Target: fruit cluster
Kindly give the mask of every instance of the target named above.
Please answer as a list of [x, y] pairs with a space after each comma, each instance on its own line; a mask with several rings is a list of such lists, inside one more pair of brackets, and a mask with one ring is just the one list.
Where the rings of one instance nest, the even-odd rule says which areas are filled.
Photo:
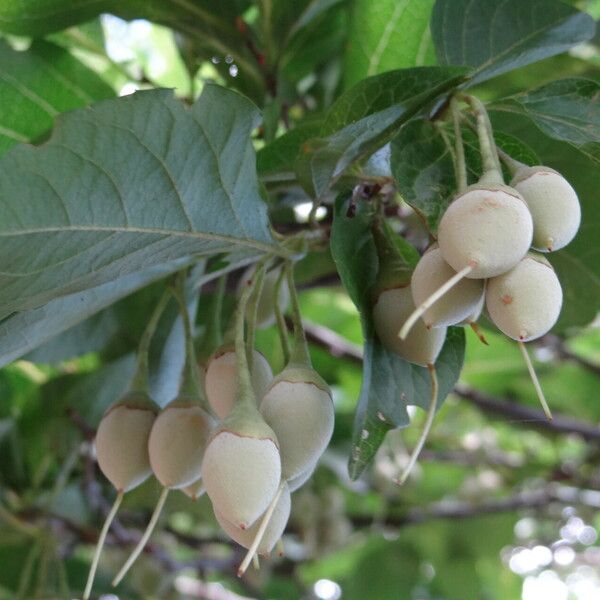
[[[257, 269], [243, 276], [236, 316], [228, 335], [234, 339], [234, 343], [226, 343], [209, 358], [203, 378], [197, 365], [188, 313], [181, 284], [173, 291], [179, 303], [186, 333], [186, 363], [178, 396], [159, 411], [148, 394], [148, 345], [170, 295], [169, 289], [155, 310], [140, 344], [138, 370], [129, 392], [106, 412], [99, 425], [96, 437], [96, 453], [99, 467], [117, 491], [117, 498], [105, 522], [97, 547], [83, 599], [89, 599], [103, 543], [125, 493], [139, 485], [153, 474], [164, 488], [147, 528], [132, 554], [114, 579], [113, 586], [119, 583], [142, 551], [156, 524], [170, 490], [180, 490], [194, 500], [206, 492], [211, 501], [216, 519], [229, 537], [249, 550], [238, 572], [243, 573], [257, 554], [268, 555], [279, 540], [287, 524], [291, 509], [291, 494], [310, 478], [333, 433], [334, 411], [330, 388], [311, 366], [301, 321], [291, 265], [274, 269], [265, 274], [265, 265], [260, 263]], [[274, 305], [279, 313], [291, 298], [294, 326], [294, 345], [291, 352], [286, 338], [284, 351], [288, 360], [284, 369], [275, 377], [267, 360], [252, 345], [254, 327], [271, 325]], [[287, 289], [280, 286], [285, 274], [288, 284]]]
[[[411, 363], [429, 367], [434, 377], [434, 365], [445, 339], [448, 326], [470, 324], [478, 332], [475, 324], [484, 309], [493, 323], [507, 336], [518, 342], [541, 403], [549, 419], [551, 414], [523, 343], [539, 338], [548, 332], [558, 319], [563, 297], [560, 283], [551, 265], [542, 254], [561, 249], [573, 239], [579, 227], [581, 215], [576, 192], [565, 178], [553, 169], [543, 166], [529, 167], [502, 153], [502, 158], [513, 175], [510, 185], [505, 185], [489, 119], [483, 105], [473, 97], [465, 97], [475, 113], [483, 167], [483, 173], [477, 183], [467, 186], [459, 116], [455, 100], [451, 102], [455, 126], [457, 179], [459, 191], [441, 218], [436, 240], [423, 255], [411, 275], [394, 265], [399, 260], [389, 239], [379, 244], [380, 267], [373, 316], [377, 334], [384, 346]], [[430, 412], [432, 417], [437, 399], [437, 387], [434, 380]], [[375, 221], [374, 235], [382, 237], [381, 222]]]

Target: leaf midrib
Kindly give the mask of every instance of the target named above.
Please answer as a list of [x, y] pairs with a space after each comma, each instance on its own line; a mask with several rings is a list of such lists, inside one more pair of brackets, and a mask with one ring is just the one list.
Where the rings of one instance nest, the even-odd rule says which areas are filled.
[[32, 228], [13, 231], [0, 231], [0, 238], [15, 237], [27, 235], [54, 233], [79, 232], [147, 234], [178, 237], [187, 237], [192, 239], [222, 241], [255, 248], [281, 256], [288, 256], [288, 252], [279, 246], [248, 239], [212, 233], [180, 230], [138, 227], [85, 226], [81, 225], [68, 225], [70, 226]]

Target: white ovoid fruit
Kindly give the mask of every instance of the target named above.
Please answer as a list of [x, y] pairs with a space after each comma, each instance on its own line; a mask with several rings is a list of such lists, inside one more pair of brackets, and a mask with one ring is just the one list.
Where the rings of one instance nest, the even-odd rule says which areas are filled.
[[515, 189], [502, 185], [491, 185], [483, 186], [478, 184], [469, 187], [454, 199], [445, 212], [440, 222], [438, 232], [438, 243], [444, 260], [457, 272], [471, 267], [470, 271], [464, 275], [469, 278], [482, 279], [497, 276], [507, 271], [517, 264], [526, 254], [531, 244], [533, 232], [533, 225], [531, 215], [524, 200]]
[[226, 519], [242, 529], [246, 529], [253, 524], [267, 508], [275, 495], [281, 480], [281, 461], [277, 437], [255, 408], [247, 405], [238, 405], [213, 434], [205, 452], [202, 470], [202, 477], [206, 491], [216, 509]]
[[533, 236], [533, 247], [542, 252], [550, 252], [563, 248], [574, 238], [580, 226], [581, 216], [580, 204], [576, 192], [566, 179], [559, 173], [548, 167], [539, 166], [535, 167], [524, 167], [517, 172], [511, 184], [523, 197], [532, 216], [534, 229]]
[[201, 478], [180, 490], [192, 500], [195, 501], [205, 494], [204, 486]]
[[148, 452], [148, 440], [158, 412], [146, 394], [139, 392], [129, 392], [122, 400], [110, 407], [102, 419], [97, 430], [95, 441], [97, 460], [101, 470], [117, 491], [125, 493], [139, 485], [149, 477], [152, 472]]
[[560, 283], [552, 267], [542, 256], [529, 254], [507, 273], [491, 279], [487, 282], [486, 297], [486, 306], [490, 317], [496, 326], [507, 336], [517, 341], [526, 342], [537, 338], [547, 333], [556, 322], [560, 313], [563, 295]]
[[409, 362], [423, 366], [434, 363], [444, 343], [446, 335], [446, 327], [427, 329], [424, 323], [420, 320], [416, 323], [404, 340], [398, 338], [398, 332], [415, 308], [410, 286], [384, 290], [377, 298], [373, 311], [375, 329], [381, 342], [388, 350], [397, 354]]
[[[291, 501], [290, 490], [287, 484], [284, 484], [278, 501], [274, 508], [271, 518], [266, 528], [261, 541], [258, 547], [258, 553], [262, 555], [269, 555], [272, 550], [283, 534], [290, 516], [291, 508]], [[250, 548], [255, 538], [262, 521], [263, 514], [256, 520], [254, 524], [246, 529], [241, 529], [237, 527], [223, 516], [215, 507], [213, 507], [215, 516], [220, 525], [230, 538], [245, 548]]]
[[[226, 347], [217, 351], [210, 359], [207, 366], [205, 376], [205, 389], [208, 401], [215, 414], [222, 420], [228, 416], [235, 403], [238, 385], [236, 355], [233, 347]], [[252, 385], [257, 398], [261, 398], [273, 379], [272, 369], [264, 356], [254, 348], [251, 373]]]
[[[456, 325], [469, 317], [483, 300], [484, 292], [484, 280], [464, 278], [460, 281], [429, 308], [425, 312], [421, 317], [427, 327], [436, 327]], [[456, 273], [443, 258], [440, 248], [436, 245], [428, 250], [421, 258], [416, 266], [411, 279], [411, 289], [414, 303], [417, 307], [426, 300]]]
[[299, 489], [309, 481], [313, 474], [317, 466], [318, 460], [302, 473], [291, 479], [287, 482], [289, 489], [290, 493], [292, 493]]
[[265, 394], [260, 406], [260, 411], [268, 425], [273, 429], [279, 441], [282, 469], [282, 476], [286, 481], [295, 478], [316, 462], [326, 448], [332, 436], [334, 425], [334, 408], [329, 387], [314, 369], [299, 365], [290, 364], [276, 377]]
[[[256, 327], [263, 329], [275, 324], [275, 315], [273, 307], [275, 287], [280, 274], [280, 269], [274, 269], [266, 273], [263, 280], [263, 284], [260, 297], [257, 306], [257, 312]], [[279, 290], [278, 299], [278, 303], [281, 310], [284, 313], [290, 302], [289, 289], [284, 280]], [[255, 267], [251, 266], [242, 276], [238, 285], [238, 293], [251, 281], [255, 271]]]
[[214, 422], [208, 413], [197, 403], [188, 401], [180, 397], [165, 407], [156, 419], [149, 438], [148, 447], [151, 467], [156, 477], [165, 488], [178, 489], [188, 486], [200, 478], [202, 473], [202, 463], [205, 451]]

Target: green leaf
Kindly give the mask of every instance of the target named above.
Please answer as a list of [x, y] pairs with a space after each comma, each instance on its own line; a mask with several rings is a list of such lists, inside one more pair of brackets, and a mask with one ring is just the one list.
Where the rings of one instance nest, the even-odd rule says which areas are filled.
[[567, 141], [580, 145], [589, 142], [600, 142], [600, 83], [592, 80], [579, 78], [572, 78], [554, 81], [537, 89], [495, 102], [492, 106], [495, 110], [521, 114], [529, 118], [547, 135], [555, 139]]
[[77, 111], [61, 117], [51, 140], [40, 148], [16, 147], [0, 161], [0, 306], [0, 314], [37, 307], [58, 296], [91, 288], [129, 273], [186, 256], [235, 251], [250, 254], [280, 251], [272, 238], [264, 204], [259, 193], [250, 133], [259, 118], [255, 107], [241, 95], [214, 85], [207, 85], [197, 103], [188, 110], [166, 90], [154, 90], [100, 103], [84, 111]]
[[469, 65], [475, 68], [471, 85], [523, 66], [563, 52], [576, 45], [592, 38], [595, 31], [595, 24], [590, 16], [556, 0], [441, 0], [437, 0], [432, 13], [431, 28], [439, 64]]
[[435, 64], [435, 55], [430, 31], [429, 22], [434, 0], [379, 0], [375, 2], [368, 0], [356, 0], [352, 3], [349, 32], [349, 40], [344, 60], [344, 82], [346, 87], [351, 87], [364, 78], [394, 69]]
[[35, 41], [28, 51], [15, 51], [5, 42], [0, 40], [0, 101], [2, 105], [0, 116], [0, 155], [19, 142], [34, 142], [51, 129], [55, 118], [60, 113], [88, 105], [97, 100], [113, 97], [115, 92], [97, 75], [81, 63], [66, 50], [47, 42]]
[[[428, 369], [411, 364], [385, 349], [376, 337], [372, 320], [371, 288], [375, 282], [378, 268], [378, 262], [375, 244], [371, 231], [372, 221], [371, 208], [363, 203], [359, 205], [354, 217], [347, 217], [348, 198], [341, 196], [336, 203], [331, 242], [331, 250], [341, 279], [349, 295], [359, 310], [365, 343], [364, 349], [362, 386], [355, 417], [351, 457], [349, 463], [350, 478], [356, 479], [370, 463], [389, 429], [409, 425], [407, 405], [417, 405], [425, 408], [429, 405], [431, 390]], [[464, 332], [459, 328], [451, 328], [436, 365], [440, 387], [438, 398], [440, 404], [451, 390], [458, 378], [463, 363], [465, 346]]]
[[257, 169], [261, 179], [271, 180], [277, 177], [288, 177], [293, 176], [294, 170], [294, 164], [304, 142], [318, 135], [321, 129], [321, 121], [309, 121], [303, 122], [293, 129], [266, 145], [257, 152]]
[[309, 175], [317, 197], [322, 196], [347, 168], [357, 161], [367, 157], [390, 140], [399, 128], [412, 117], [426, 108], [438, 97], [463, 82], [465, 70], [461, 68], [417, 67], [394, 71], [366, 79], [344, 94], [332, 106], [326, 116], [320, 138], [311, 142], [312, 151], [303, 156], [303, 172]]
[[[186, 266], [189, 261], [179, 260], [136, 273], [131, 274], [88, 290], [52, 300], [42, 307], [14, 314], [0, 323], [0, 367], [7, 364], [51, 340], [54, 342], [47, 348], [31, 354], [30, 360], [42, 362], [55, 362], [89, 351], [98, 349], [96, 343], [103, 339], [109, 326], [112, 330], [113, 317], [100, 316], [96, 319], [87, 322], [86, 319], [135, 291]], [[96, 327], [99, 323], [104, 329], [99, 332]], [[76, 327], [84, 322], [86, 326]]]
[[[392, 172], [402, 198], [426, 219], [429, 229], [434, 233], [441, 217], [456, 191], [456, 183], [453, 160], [448, 147], [441, 136], [439, 128], [429, 121], [421, 120], [414, 120], [402, 128], [391, 144], [391, 160]], [[515, 159], [530, 165], [539, 164], [539, 159], [534, 151], [516, 137], [507, 134], [495, 132], [496, 144]], [[482, 170], [478, 144], [476, 135], [469, 130], [464, 130], [463, 136], [469, 179], [473, 184], [479, 178]], [[449, 144], [454, 145], [453, 133], [449, 129], [446, 133]]]
[[425, 120], [414, 120], [402, 128], [391, 144], [391, 162], [392, 172], [402, 198], [417, 211], [426, 218], [429, 228], [434, 231], [441, 216], [452, 198], [456, 185], [453, 160], [449, 150], [435, 125]]

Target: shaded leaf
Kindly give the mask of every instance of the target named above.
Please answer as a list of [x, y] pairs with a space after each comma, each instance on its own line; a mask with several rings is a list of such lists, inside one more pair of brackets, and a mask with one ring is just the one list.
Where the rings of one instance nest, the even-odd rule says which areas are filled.
[[494, 109], [511, 113], [518, 113], [528, 117], [547, 135], [555, 139], [567, 141], [580, 145], [589, 142], [600, 142], [600, 83], [592, 80], [577, 78], [554, 81], [537, 89], [496, 102], [492, 105]]
[[132, 272], [186, 256], [240, 250], [252, 254], [277, 250], [269, 229], [265, 206], [259, 193], [250, 134], [259, 117], [253, 104], [236, 93], [211, 84], [189, 111], [166, 90], [154, 90], [100, 103], [85, 111], [77, 111], [61, 117], [51, 140], [40, 148], [16, 147], [0, 161], [0, 269], [0, 314], [36, 307], [60, 295], [80, 291]]
[[257, 169], [260, 177], [264, 179], [272, 179], [275, 175], [284, 176], [293, 176], [294, 170], [294, 164], [304, 142], [318, 135], [321, 129], [321, 121], [310, 121], [308, 122], [303, 122], [293, 129], [268, 144], [257, 152]]
[[469, 65], [475, 67], [470, 85], [485, 80], [500, 74], [563, 52], [576, 45], [592, 38], [595, 31], [595, 24], [590, 16], [556, 0], [441, 0], [437, 0], [432, 13], [431, 28], [439, 64]]
[[42, 307], [14, 314], [0, 323], [0, 366], [6, 365], [50, 340], [54, 343], [29, 356], [31, 360], [42, 362], [54, 362], [100, 348], [106, 335], [111, 332], [114, 324], [114, 317], [101, 316], [57, 338], [55, 343], [53, 338], [85, 321], [89, 317], [138, 289], [186, 266], [187, 260], [180, 260], [122, 277], [94, 288], [53, 300]]
[[346, 87], [351, 87], [365, 77], [374, 75], [394, 69], [435, 64], [435, 55], [430, 31], [429, 22], [434, 0], [381, 0], [374, 2], [367, 0], [357, 0], [352, 3], [349, 32], [349, 40], [344, 61], [344, 82]]
[[26, 51], [14, 51], [6, 42], [0, 40], [0, 100], [2, 104], [2, 110], [0, 114], [0, 155], [19, 142], [34, 142], [51, 129], [56, 116], [63, 112], [89, 105], [95, 101], [112, 97], [116, 94], [98, 75], [81, 63], [66, 50], [47, 42], [37, 41]]
[[[355, 480], [370, 463], [389, 429], [409, 425], [407, 405], [416, 405], [426, 408], [429, 404], [431, 392], [428, 369], [411, 364], [384, 348], [376, 336], [372, 319], [371, 289], [375, 281], [378, 269], [378, 260], [375, 245], [371, 231], [372, 219], [371, 208], [361, 203], [354, 218], [347, 217], [348, 198], [342, 196], [337, 200], [332, 231], [331, 248], [341, 279], [351, 298], [359, 310], [365, 343], [363, 362], [363, 380], [355, 417], [351, 456], [349, 462], [349, 474]], [[465, 337], [461, 328], [451, 328], [436, 365], [440, 387], [438, 400], [440, 404], [453, 387], [460, 373], [464, 357]]]
[[[456, 183], [453, 160], [448, 147], [444, 141], [437, 126], [426, 120], [414, 120], [402, 128], [391, 144], [391, 158], [392, 172], [402, 198], [425, 218], [431, 231], [436, 231], [440, 218], [450, 202], [456, 190]], [[516, 137], [500, 132], [495, 132], [496, 144], [515, 159], [530, 165], [539, 164], [539, 159], [534, 151]], [[471, 130], [464, 130], [463, 134], [469, 182], [474, 184], [481, 174], [482, 168], [477, 137]], [[453, 133], [449, 128], [446, 133], [449, 142], [453, 147], [454, 141]]]
[[351, 164], [367, 157], [389, 141], [401, 126], [432, 103], [436, 98], [460, 84], [464, 79], [464, 68], [417, 67], [412, 69], [399, 70], [368, 78], [341, 96], [332, 106], [326, 116], [320, 138], [311, 141], [302, 168], [304, 174], [309, 176], [317, 196], [323, 195]]

